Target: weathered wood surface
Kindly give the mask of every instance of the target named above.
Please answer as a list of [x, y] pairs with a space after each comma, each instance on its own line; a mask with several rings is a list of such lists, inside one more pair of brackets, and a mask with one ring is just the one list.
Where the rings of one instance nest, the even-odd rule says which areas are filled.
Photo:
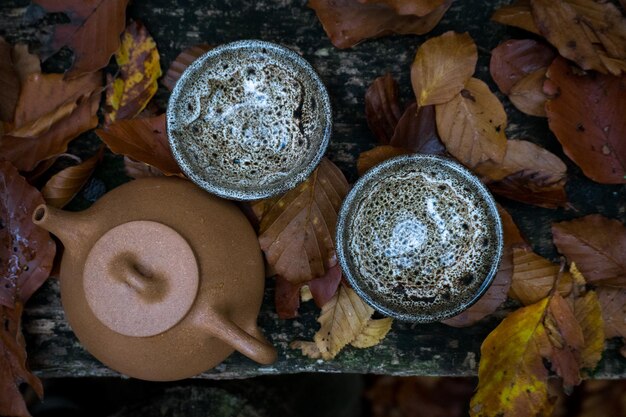
[[[328, 156], [342, 168], [350, 181], [356, 180], [355, 159], [359, 152], [373, 147], [375, 142], [365, 123], [363, 99], [366, 87], [378, 76], [390, 71], [399, 81], [405, 100], [411, 99], [409, 68], [416, 49], [427, 37], [397, 36], [365, 42], [349, 50], [338, 50], [331, 45], [313, 11], [305, 6], [306, 1], [268, 0], [176, 0], [136, 0], [129, 7], [129, 16], [143, 21], [157, 41], [164, 72], [181, 49], [199, 43], [218, 44], [239, 39], [256, 38], [281, 43], [299, 52], [317, 68], [330, 93], [334, 111], [335, 126]], [[476, 375], [481, 342], [506, 313], [506, 309], [470, 328], [456, 329], [439, 324], [419, 325], [396, 323], [383, 344], [367, 350], [348, 348], [333, 361], [325, 362], [307, 359], [287, 346], [294, 339], [311, 339], [317, 327], [315, 320], [318, 311], [311, 305], [304, 305], [300, 319], [286, 321], [278, 319], [273, 309], [273, 284], [270, 279], [259, 321], [260, 326], [279, 350], [279, 360], [271, 366], [260, 366], [236, 353], [215, 369], [199, 376], [203, 378], [240, 378], [258, 375], [305, 372], [344, 372], [404, 375]], [[567, 189], [572, 205], [570, 210], [550, 210], [502, 201], [538, 253], [551, 258], [558, 257], [551, 239], [550, 226], [552, 222], [598, 212], [626, 223], [626, 186], [607, 186], [596, 184], [582, 176], [581, 171], [564, 156], [560, 146], [549, 131], [545, 120], [523, 115], [513, 108], [507, 98], [500, 95], [509, 116], [508, 137], [529, 139], [544, 146], [564, 159], [568, 165], [570, 180]], [[80, 345], [67, 324], [59, 300], [58, 282], [50, 279], [27, 306], [24, 322], [30, 365], [41, 377], [118, 375], [91, 357]], [[504, 39], [528, 37], [525, 33], [498, 25], [488, 20], [494, 9], [510, 0], [463, 0], [455, 3], [431, 35], [437, 35], [449, 30], [470, 33], [477, 42], [480, 55], [477, 76], [490, 83], [492, 90], [496, 90], [488, 73], [489, 51]], [[55, 15], [34, 23], [24, 16], [36, 16], [26, 0], [5, 0], [0, 5], [0, 34], [12, 42], [27, 41], [36, 49], [38, 40], [50, 33], [50, 22], [60, 18]], [[88, 186], [70, 206], [74, 209], [84, 208], [106, 191], [128, 180], [123, 173], [121, 158], [109, 154]], [[626, 362], [619, 354], [620, 342], [612, 339], [594, 376], [598, 378], [626, 378]], [[92, 133], [72, 144], [71, 150], [79, 154], [87, 152], [96, 145]], [[68, 63], [69, 53], [62, 51], [54, 61], [44, 66], [50, 70]], [[164, 108], [169, 93], [161, 87], [156, 101]]]

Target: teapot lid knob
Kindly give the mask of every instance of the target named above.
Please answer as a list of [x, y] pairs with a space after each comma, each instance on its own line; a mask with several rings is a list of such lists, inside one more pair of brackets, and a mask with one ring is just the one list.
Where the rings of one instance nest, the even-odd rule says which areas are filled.
[[83, 275], [84, 292], [89, 306], [97, 318], [113, 331], [127, 336], [144, 337], [156, 335], [173, 327], [188, 313], [194, 302], [198, 291], [199, 281], [198, 263], [192, 249], [187, 242], [178, 232], [163, 224], [151, 221], [132, 221], [118, 226], [105, 233], [94, 245], [87, 257]]

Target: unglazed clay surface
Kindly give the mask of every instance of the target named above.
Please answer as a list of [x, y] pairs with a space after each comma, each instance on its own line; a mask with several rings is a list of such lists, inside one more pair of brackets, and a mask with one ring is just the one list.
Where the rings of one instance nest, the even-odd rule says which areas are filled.
[[240, 41], [215, 48], [193, 63], [183, 74], [171, 96], [168, 108], [168, 132], [173, 153], [182, 168], [191, 179], [207, 190], [227, 198], [244, 200], [257, 199], [284, 192], [305, 179], [316, 166], [328, 145], [331, 125], [331, 112], [327, 92], [311, 66], [293, 51], [271, 43], [256, 41]]
[[424, 156], [412, 156], [392, 160], [374, 169], [359, 181], [347, 199], [341, 213], [338, 242], [342, 263], [350, 280], [373, 306], [389, 315], [416, 321], [433, 321], [452, 316], [468, 306], [485, 290], [497, 268], [502, 245], [501, 226], [493, 200], [478, 180], [457, 164], [440, 158]]

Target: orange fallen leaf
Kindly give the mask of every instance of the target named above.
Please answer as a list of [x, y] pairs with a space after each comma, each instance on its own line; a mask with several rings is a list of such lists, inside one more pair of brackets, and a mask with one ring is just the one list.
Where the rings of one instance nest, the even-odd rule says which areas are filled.
[[490, 20], [506, 25], [517, 27], [538, 35], [542, 35], [536, 25], [531, 12], [530, 0], [518, 0], [512, 4], [503, 6], [495, 11]]
[[126, 7], [129, 0], [95, 0], [87, 2], [77, 2], [69, 0], [35, 0], [32, 2], [44, 8], [49, 13], [63, 13], [70, 17], [70, 22], [56, 25], [49, 42], [44, 48], [43, 58], [44, 60], [55, 53], [65, 45], [74, 51], [74, 61], [71, 68], [66, 74], [66, 78], [72, 78], [101, 69], [107, 65], [111, 57], [120, 46], [120, 37], [125, 25]]
[[542, 68], [529, 74], [513, 86], [509, 95], [509, 98], [516, 108], [526, 114], [539, 117], [546, 117], [545, 104], [549, 97], [543, 90], [543, 85], [546, 78], [547, 68]]
[[396, 126], [392, 137], [389, 144], [396, 147], [404, 148], [413, 152], [424, 154], [445, 155], [445, 148], [437, 133], [435, 114], [435, 107], [431, 105], [422, 107], [418, 109], [416, 103], [412, 103], [406, 109]]
[[626, 289], [622, 288], [604, 287], [599, 287], [597, 290], [598, 299], [601, 307], [601, 311], [604, 324], [604, 334], [607, 339], [615, 337], [619, 337], [626, 338]]
[[206, 44], [199, 44], [186, 49], [177, 56], [168, 69], [166, 74], [162, 80], [162, 84], [171, 91], [173, 90], [176, 83], [186, 68], [199, 57], [214, 47]]
[[174, 175], [183, 176], [171, 152], [167, 138], [165, 113], [159, 116], [139, 119], [121, 120], [114, 122], [104, 129], [97, 129], [96, 133], [114, 153], [122, 154], [155, 167], [167, 175]]
[[390, 73], [385, 74], [387, 75], [376, 78], [368, 88], [365, 95], [365, 112], [367, 124], [378, 140], [379, 144], [384, 145], [388, 145], [393, 135], [399, 120], [403, 114], [401, 110], [398, 95], [398, 84], [393, 78]]
[[293, 283], [302, 283], [324, 275], [337, 262], [334, 242], [337, 214], [348, 189], [348, 184], [342, 172], [328, 159], [324, 158], [318, 167], [308, 179], [297, 187], [282, 196], [262, 201], [256, 204], [257, 212], [261, 212], [259, 235], [259, 242], [268, 262], [281, 277]]
[[507, 123], [507, 118], [503, 106], [485, 83], [475, 78], [471, 78], [463, 90], [447, 103], [436, 105], [436, 119], [438, 132], [449, 153], [466, 166], [473, 168], [479, 164], [490, 160], [499, 164], [505, 156], [507, 145], [505, 130]]
[[476, 45], [468, 33], [459, 34], [449, 31], [440, 36], [429, 39], [420, 46], [411, 67], [411, 80], [418, 107], [437, 104], [443, 104], [452, 100], [463, 90], [474, 73], [478, 56]]
[[143, 162], [135, 160], [127, 156], [124, 156], [124, 170], [127, 176], [135, 179], [140, 178], [158, 176], [164, 176], [163, 172], [156, 168]]
[[368, 170], [381, 163], [391, 158], [403, 155], [411, 154], [412, 152], [406, 149], [387, 145], [378, 146], [370, 150], [361, 153], [358, 158], [357, 163], [357, 171], [360, 176], [364, 175]]
[[115, 54], [115, 58], [119, 68], [119, 73], [115, 78], [108, 76], [106, 96], [106, 103], [109, 109], [105, 114], [105, 123], [109, 124], [117, 119], [129, 119], [138, 115], [146, 106], [156, 92], [158, 87], [157, 80], [161, 75], [160, 59], [156, 43], [143, 24], [137, 21], [132, 21], [122, 35], [122, 44]]
[[44, 198], [47, 204], [54, 207], [61, 208], [71, 201], [87, 182], [95, 170], [103, 155], [104, 148], [102, 146], [97, 154], [77, 165], [66, 168], [56, 174], [50, 178], [41, 191]]

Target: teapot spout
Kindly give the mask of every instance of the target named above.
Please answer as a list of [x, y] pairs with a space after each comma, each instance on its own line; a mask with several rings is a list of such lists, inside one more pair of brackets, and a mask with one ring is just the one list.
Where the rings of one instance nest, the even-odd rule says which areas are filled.
[[79, 250], [81, 245], [88, 239], [93, 227], [84, 212], [77, 213], [61, 210], [45, 204], [40, 204], [34, 211], [32, 217], [33, 223], [58, 237], [68, 251]]

